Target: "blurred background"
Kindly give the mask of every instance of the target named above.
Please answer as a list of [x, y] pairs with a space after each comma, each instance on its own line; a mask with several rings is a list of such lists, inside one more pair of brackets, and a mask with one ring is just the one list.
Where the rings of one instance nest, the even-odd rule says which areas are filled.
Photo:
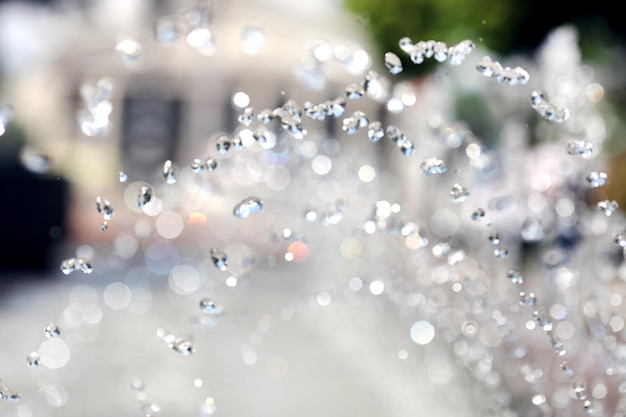
[[[624, 29], [616, 3], [551, 2], [526, 1], [380, 0], [100, 0], [0, 1], [0, 205], [0, 414], [15, 417], [94, 415], [293, 415], [348, 414], [410, 416], [423, 408], [438, 416], [624, 415], [625, 376], [624, 306], [626, 270], [612, 236], [623, 229], [621, 212], [626, 203], [624, 161]], [[459, 67], [429, 60], [417, 66], [398, 45], [401, 38], [444, 41], [449, 47], [471, 39], [476, 48]], [[502, 86], [475, 71], [485, 54], [507, 66], [522, 66], [532, 75], [527, 86]], [[541, 90], [573, 114], [568, 123], [558, 124], [539, 118], [527, 99], [531, 89]], [[403, 130], [413, 143], [400, 150], [393, 141], [371, 139], [374, 121]], [[553, 323], [518, 304], [519, 289], [534, 290]], [[562, 150], [570, 139], [584, 139], [596, 147], [591, 157], [577, 160]], [[439, 156], [448, 164], [446, 175], [423, 175], [422, 161]], [[264, 202], [248, 216], [233, 216], [234, 207], [253, 196]], [[398, 56], [404, 71], [391, 76], [383, 57], [390, 51]], [[585, 185], [591, 171], [607, 173], [610, 181], [597, 188]], [[501, 279], [516, 268], [524, 274], [526, 288]], [[472, 193], [450, 201], [450, 187], [460, 181]], [[324, 104], [338, 113], [313, 117], [312, 107]], [[601, 201], [616, 202], [616, 214], [596, 210]], [[568, 356], [555, 355], [561, 340], [570, 344]], [[59, 325], [60, 337], [43, 331], [49, 323]], [[206, 297], [215, 301], [214, 310], [198, 307]], [[571, 378], [588, 388], [571, 390]]]
[[[293, 4], [279, 1], [209, 2], [204, 15], [193, 18], [209, 20], [223, 33], [216, 41], [225, 44], [218, 52], [216, 45], [198, 53], [175, 42], [181, 35], [164, 19], [157, 35], [156, 19], [174, 16], [194, 4], [164, 1], [5, 1], [0, 2], [2, 22], [0, 36], [0, 92], [4, 101], [25, 108], [11, 117], [1, 141], [5, 187], [8, 201], [19, 200], [27, 184], [40, 203], [23, 205], [2, 204], [3, 217], [15, 220], [3, 224], [2, 234], [13, 236], [13, 243], [5, 242], [1, 263], [3, 271], [56, 269], [55, 247], [84, 233], [85, 199], [83, 192], [98, 187], [112, 187], [116, 179], [109, 172], [124, 169], [134, 176], [144, 175], [158, 160], [192, 158], [191, 151], [212, 132], [231, 131], [236, 123], [235, 111], [241, 110], [224, 98], [238, 89], [263, 99], [281, 101], [278, 93], [295, 83], [320, 96], [330, 96], [355, 74], [326, 71], [323, 81], [318, 69], [305, 68], [299, 80], [283, 81], [314, 42], [346, 42], [346, 48], [364, 48], [377, 57], [391, 50], [401, 58], [405, 69], [395, 80], [415, 80], [434, 72], [434, 59], [415, 66], [397, 45], [401, 37], [455, 41], [469, 38], [495, 56], [532, 55], [551, 30], [565, 24], [576, 26], [582, 58], [609, 74], [622, 66], [624, 30], [616, 5], [610, 2], [576, 3], [551, 3], [558, 13], [545, 13], [545, 4], [534, 1], [512, 1], [486, 5], [480, 0], [469, 2], [417, 0], [382, 2], [378, 0], [331, 0]], [[116, 78], [114, 110], [109, 131], [86, 140], [76, 119], [84, 103], [84, 88], [104, 76]], [[612, 169], [620, 172], [623, 144], [619, 132], [624, 117], [622, 105], [624, 86], [619, 77], [607, 77], [605, 84], [607, 115], [615, 126], [605, 144], [611, 150]], [[468, 121], [479, 137], [493, 136], [493, 120], [475, 96], [458, 94], [455, 110], [459, 119]], [[115, 44], [123, 37], [140, 41], [146, 51], [139, 61], [131, 49], [127, 57], [115, 56]], [[620, 184], [614, 181], [608, 186], [613, 199], [624, 201]], [[136, 133], [156, 118], [150, 137]], [[364, 72], [373, 63], [364, 61], [350, 71]], [[240, 50], [241, 36], [249, 36], [247, 50]], [[276, 85], [263, 85], [256, 80], [269, 77]], [[37, 167], [25, 167], [20, 158], [26, 158]], [[251, 76], [249, 66], [259, 69]]]
[[[391, 51], [400, 56], [405, 68], [395, 80], [415, 80], [434, 72], [435, 60], [414, 66], [397, 44], [401, 37], [456, 40], [471, 39], [495, 56], [532, 55], [551, 30], [563, 24], [574, 25], [579, 33], [579, 45], [583, 59], [610, 73], [622, 66], [624, 30], [614, 3], [552, 3], [557, 13], [546, 13], [542, 2], [516, 1], [485, 5], [479, 0], [471, 2], [418, 0], [381, 3], [377, 0], [331, 0], [298, 4], [278, 1], [209, 2], [203, 18], [222, 30], [220, 52], [215, 45], [199, 53], [176, 42], [180, 34], [163, 19], [161, 29], [155, 27], [158, 18], [173, 16], [192, 5], [165, 1], [0, 1], [2, 22], [0, 36], [0, 91], [5, 102], [25, 108], [21, 111], [8, 110], [1, 146], [8, 201], [18, 201], [27, 187], [40, 203], [23, 205], [2, 204], [3, 217], [15, 220], [3, 224], [2, 234], [13, 236], [13, 243], [5, 242], [1, 263], [3, 271], [56, 269], [55, 247], [84, 233], [85, 204], [83, 192], [98, 187], [112, 187], [117, 180], [109, 172], [122, 169], [137, 177], [145, 175], [159, 160], [193, 158], [192, 150], [212, 132], [232, 131], [236, 123], [235, 111], [241, 110], [224, 97], [240, 90], [263, 99], [280, 101], [279, 93], [295, 83], [320, 96], [330, 96], [355, 74], [325, 71], [326, 80], [313, 70], [292, 81], [283, 81], [313, 43], [346, 41], [346, 48], [365, 48], [375, 56]], [[116, 81], [111, 127], [86, 141], [77, 120], [87, 84], [107, 75]], [[618, 76], [605, 80], [607, 113], [615, 127], [604, 145], [611, 150], [612, 169], [620, 172], [623, 144], [619, 128], [624, 118], [622, 102], [624, 87]], [[493, 135], [493, 120], [475, 96], [458, 94], [455, 110], [459, 119], [468, 121], [476, 134], [485, 138]], [[126, 57], [115, 56], [115, 43], [123, 37], [140, 41], [148, 52], [138, 60], [141, 51], [128, 51]], [[609, 185], [612, 198], [624, 202], [620, 184], [614, 181]], [[366, 61], [353, 68], [352, 73], [365, 72], [373, 63]], [[138, 132], [157, 119], [149, 136]], [[241, 36], [249, 36], [247, 50], [240, 50]], [[256, 82], [270, 76], [275, 85]], [[24, 157], [36, 167], [23, 166]], [[256, 66], [258, 71], [251, 76], [249, 66]]]

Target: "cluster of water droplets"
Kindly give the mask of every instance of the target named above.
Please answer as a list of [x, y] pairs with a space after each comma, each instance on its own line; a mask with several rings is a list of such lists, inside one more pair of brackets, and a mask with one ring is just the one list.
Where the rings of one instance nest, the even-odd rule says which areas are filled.
[[569, 109], [558, 107], [551, 103], [545, 98], [544, 94], [538, 91], [533, 91], [530, 96], [530, 102], [533, 109], [541, 116], [546, 119], [554, 122], [561, 123], [569, 119], [570, 115]]
[[158, 338], [164, 343], [171, 349], [184, 356], [188, 356], [192, 355], [196, 351], [189, 339], [182, 337], [178, 337], [168, 332], [164, 328], [159, 328], [156, 333]]
[[103, 222], [100, 227], [100, 231], [106, 231], [108, 227], [108, 221], [112, 219], [114, 215], [114, 210], [110, 202], [102, 197], [98, 196], [96, 199], [96, 208], [98, 212], [103, 218]]
[[601, 187], [607, 184], [608, 179], [608, 175], [604, 172], [598, 172], [594, 171], [587, 175], [586, 180], [587, 183], [590, 188], [596, 188]]
[[89, 258], [82, 256], [78, 256], [80, 257], [75, 257], [64, 259], [61, 263], [60, 267], [63, 274], [68, 275], [76, 271], [79, 271], [85, 274], [90, 274], [93, 272], [93, 268], [91, 264], [91, 260]]
[[419, 41], [415, 43], [408, 37], [404, 37], [399, 40], [399, 45], [402, 50], [408, 54], [412, 62], [416, 64], [422, 64], [425, 59], [432, 58], [439, 62], [443, 62], [447, 61], [452, 65], [459, 65], [463, 63], [466, 57], [470, 55], [475, 48], [474, 42], [468, 40], [464, 40], [454, 46], [448, 47], [445, 42], [431, 40], [425, 41]]
[[[340, 118], [344, 113], [347, 99], [341, 96], [331, 100], [326, 100], [318, 104], [315, 104], [309, 101], [306, 101], [303, 106], [304, 114], [308, 117], [314, 120], [326, 120], [327, 117]], [[346, 97], [351, 98], [348, 94], [346, 91]]]
[[8, 386], [5, 384], [0, 380], [0, 399], [11, 402], [20, 401], [21, 399], [19, 392], [13, 390]]
[[493, 61], [489, 56], [484, 56], [476, 67], [477, 71], [486, 77], [494, 79], [502, 84], [509, 85], [524, 85], [528, 83], [529, 76], [528, 72], [521, 67], [503, 67], [501, 63], [497, 61]]

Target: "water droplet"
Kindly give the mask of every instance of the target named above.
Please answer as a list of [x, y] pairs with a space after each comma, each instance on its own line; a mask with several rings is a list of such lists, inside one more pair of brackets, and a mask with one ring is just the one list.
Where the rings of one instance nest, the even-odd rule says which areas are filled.
[[561, 368], [566, 375], [568, 376], [572, 376], [574, 373], [573, 368], [568, 364], [565, 362], [564, 361], [561, 365]]
[[228, 261], [229, 263], [228, 257], [226, 253], [219, 249], [214, 248], [210, 250], [210, 256], [213, 263], [220, 271], [226, 271], [228, 266]]
[[39, 174], [48, 172], [51, 164], [51, 160], [49, 156], [29, 145], [24, 145], [20, 150], [19, 155], [19, 159], [22, 165], [28, 170], [35, 173], [39, 173]]
[[211, 157], [210, 157], [206, 159], [205, 164], [206, 169], [210, 172], [215, 170], [216, 169], [218, 164], [217, 160]]
[[246, 218], [251, 214], [260, 212], [263, 206], [261, 199], [257, 197], [249, 197], [242, 200], [234, 207], [233, 212], [234, 215], [239, 218]]
[[496, 232], [492, 232], [488, 237], [489, 242], [494, 245], [496, 245], [500, 243], [500, 238], [498, 233]]
[[409, 56], [411, 60], [414, 64], [419, 64], [423, 63], [424, 59], [424, 43], [423, 41], [419, 41], [418, 43], [412, 45], [410, 50], [409, 51]]
[[191, 167], [192, 171], [196, 172], [197, 173], [201, 172], [205, 167], [202, 160], [197, 158], [193, 160], [190, 167]]
[[355, 83], [352, 83], [347, 86], [346, 87], [345, 92], [345, 96], [349, 99], [361, 99], [363, 96], [365, 92], [360, 86]]
[[533, 313], [533, 317], [534, 319], [542, 329], [546, 332], [551, 332], [553, 328], [553, 324], [551, 320], [545, 315], [540, 313], [539, 311], [535, 310]]
[[401, 146], [402, 143], [407, 140], [406, 137], [404, 133], [398, 126], [394, 125], [388, 125], [386, 129], [386, 135], [392, 140], [397, 144], [395, 145]]
[[62, 272], [66, 275], [68, 275], [75, 271], [79, 270], [85, 274], [89, 274], [93, 271], [89, 259], [85, 257], [79, 257], [77, 258], [69, 258], [62, 261], [60, 267]]
[[503, 259], [507, 257], [508, 255], [508, 250], [503, 248], [496, 248], [494, 251], [494, 256], [499, 259]]
[[108, 223], [107, 221], [103, 221], [103, 222], [100, 226], [100, 230], [103, 232], [107, 230], [108, 228]]
[[616, 201], [612, 200], [602, 200], [597, 203], [597, 209], [603, 212], [606, 216], [610, 216], [619, 208], [619, 204]]
[[98, 213], [102, 216], [104, 220], [108, 220], [112, 219], [114, 215], [114, 211], [109, 201], [98, 196], [96, 199], [96, 206]]
[[282, 119], [289, 119], [289, 117], [293, 118], [295, 121], [300, 122], [302, 121], [303, 110], [294, 99], [289, 99], [279, 108], [275, 109], [274, 115]]
[[484, 218], [486, 213], [484, 209], [480, 208], [476, 208], [471, 214], [471, 219], [475, 221], [479, 221], [483, 219]]
[[199, 303], [200, 308], [202, 312], [212, 314], [216, 312], [217, 312], [217, 307], [213, 301], [208, 298], [202, 298]]
[[384, 56], [384, 63], [389, 72], [393, 75], [396, 75], [403, 71], [402, 63], [399, 57], [395, 53], [391, 52], [386, 52]]
[[563, 342], [557, 337], [551, 336], [551, 344], [557, 356], [564, 356], [566, 353]]
[[565, 108], [558, 108], [546, 100], [543, 94], [537, 91], [533, 91], [530, 97], [531, 105], [536, 111], [539, 115], [548, 120], [553, 121], [559, 123], [566, 121], [569, 117], [569, 110]]
[[44, 330], [46, 337], [51, 338], [60, 336], [60, 330], [57, 325], [53, 323], [49, 323], [45, 328]]
[[594, 409], [592, 404], [591, 401], [587, 400], [586, 399], [583, 403], [583, 410], [587, 413], [593, 413]]
[[342, 130], [348, 134], [354, 134], [361, 128], [368, 126], [369, 121], [365, 113], [361, 111], [355, 111], [353, 115], [344, 119], [342, 123]]
[[368, 138], [373, 142], [378, 142], [384, 135], [384, 130], [380, 121], [374, 121], [369, 124], [368, 129]]
[[176, 181], [176, 170], [171, 160], [166, 160], [163, 166], [162, 173], [165, 180], [167, 184], [174, 184]]
[[20, 394], [17, 392], [12, 390], [6, 385], [2, 383], [0, 383], [0, 399], [7, 400], [5, 401], [13, 402], [21, 400]]
[[447, 165], [443, 160], [433, 157], [425, 160], [421, 163], [420, 167], [422, 172], [426, 175], [439, 175], [445, 173], [447, 170]]
[[529, 293], [524, 292], [520, 292], [519, 304], [525, 306], [529, 306], [533, 307], [536, 306], [537, 302], [535, 294], [531, 292]]
[[389, 95], [390, 84], [388, 79], [382, 76], [374, 71], [370, 70], [366, 74], [362, 83], [362, 87], [367, 94], [369, 98], [379, 102], [386, 100]]
[[262, 110], [262, 111], [258, 113], [257, 118], [262, 124], [269, 124], [274, 118], [274, 116], [272, 110], [266, 108]]
[[259, 143], [263, 144], [267, 142], [268, 140], [265, 131], [261, 129], [257, 129], [253, 134], [253, 138]]
[[413, 47], [413, 43], [411, 39], [408, 37], [404, 37], [399, 40], [399, 45], [400, 49], [404, 51], [406, 53], [410, 53]]
[[586, 179], [587, 185], [591, 188], [597, 188], [606, 185], [606, 184], [608, 180], [608, 175], [604, 172], [596, 172], [594, 171], [587, 175]]
[[86, 257], [80, 257], [76, 258], [76, 263], [77, 269], [78, 269], [85, 274], [90, 274], [94, 271], [93, 270], [90, 259]]
[[40, 357], [38, 352], [33, 351], [26, 356], [28, 366], [32, 368], [37, 367], [39, 366], [40, 362]]
[[520, 272], [513, 270], [509, 270], [507, 273], [507, 277], [512, 283], [517, 284], [522, 284], [523, 282], [523, 278]]
[[216, 140], [216, 147], [217, 151], [220, 155], [224, 155], [227, 154], [231, 147], [232, 143], [231, 138], [227, 135], [220, 135]]
[[402, 153], [406, 156], [409, 156], [415, 153], [415, 148], [412, 142], [408, 140], [404, 140], [400, 145], [400, 149]]
[[66, 275], [68, 275], [75, 271], [77, 267], [75, 258], [70, 258], [62, 260], [60, 267], [62, 272]]
[[448, 58], [449, 64], [454, 65], [460, 65], [471, 53], [475, 48], [475, 46], [473, 42], [469, 40], [463, 40], [458, 44], [449, 48], [448, 53]]
[[194, 348], [189, 340], [185, 338], [176, 338], [171, 344], [171, 348], [184, 356], [189, 356], [195, 352]]
[[566, 152], [570, 155], [576, 156], [580, 156], [585, 159], [589, 159], [592, 155], [595, 150], [595, 146], [591, 143], [583, 140], [570, 140], [566, 145]]
[[243, 141], [240, 135], [238, 134], [236, 134], [236, 135], [232, 137], [232, 144], [234, 149], [237, 150], [241, 150], [243, 147]]
[[246, 107], [238, 117], [238, 122], [244, 126], [249, 126], [254, 118], [254, 108], [252, 107]]
[[139, 208], [142, 208], [151, 201], [154, 194], [153, 190], [150, 186], [146, 185], [142, 185], [139, 189], [137, 199], [137, 204]]
[[460, 203], [464, 201], [468, 198], [469, 194], [469, 191], [464, 188], [464, 187], [457, 183], [455, 183], [452, 188], [450, 192], [450, 194], [451, 198], [454, 203]]
[[584, 400], [587, 398], [586, 391], [585, 387], [583, 383], [579, 381], [573, 383], [572, 387], [576, 398], [580, 400]]
[[347, 103], [345, 97], [340, 96], [335, 99], [324, 104], [327, 109], [325, 114], [337, 118], [342, 116], [345, 110], [346, 104]]
[[125, 183], [128, 179], [128, 178], [127, 174], [123, 171], [119, 171], [118, 175], [118, 179], [120, 183]]

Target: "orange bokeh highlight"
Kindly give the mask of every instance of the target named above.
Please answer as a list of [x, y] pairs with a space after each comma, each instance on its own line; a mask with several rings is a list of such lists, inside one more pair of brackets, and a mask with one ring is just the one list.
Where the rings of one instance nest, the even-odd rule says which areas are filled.
[[187, 223], [190, 225], [205, 225], [207, 224], [207, 220], [206, 216], [201, 213], [195, 212], [196, 213], [192, 213], [188, 216]]
[[306, 243], [300, 241], [296, 241], [289, 244], [287, 251], [288, 253], [292, 254], [293, 257], [292, 262], [302, 262], [308, 257], [309, 253], [309, 249]]

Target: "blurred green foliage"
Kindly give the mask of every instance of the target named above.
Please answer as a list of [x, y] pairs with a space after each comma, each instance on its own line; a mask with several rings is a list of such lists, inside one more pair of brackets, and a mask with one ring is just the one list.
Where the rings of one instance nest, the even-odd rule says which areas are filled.
[[415, 42], [422, 40], [432, 40], [444, 42], [450, 46], [454, 45], [465, 39], [469, 39], [476, 43], [480, 42], [493, 51], [500, 52], [506, 51], [512, 40], [513, 33], [510, 29], [512, 24], [516, 24], [524, 17], [516, 7], [517, 1], [493, 1], [486, 4], [485, 0], [344, 0], [345, 7], [356, 15], [366, 25], [365, 29], [378, 53], [390, 51], [396, 53], [403, 61], [405, 70], [402, 74], [403, 77], [411, 77], [431, 71], [434, 64], [430, 59], [419, 65], [412, 64], [407, 55], [399, 48], [398, 41], [403, 37], [407, 36]]
[[545, 38], [552, 29], [565, 23], [574, 25], [580, 33], [580, 45], [583, 56], [594, 61], [607, 60], [607, 44], [620, 44], [626, 33], [626, 26], [622, 21], [619, 3], [599, 2], [573, 2], [566, 0], [552, 0], [548, 3], [541, 0], [343, 0], [343, 6], [365, 24], [365, 30], [379, 55], [389, 51], [396, 53], [403, 61], [405, 71], [399, 76], [407, 78], [431, 72], [436, 63], [426, 59], [422, 65], [412, 64], [407, 54], [399, 48], [398, 41], [406, 35], [415, 42], [422, 40], [442, 41], [451, 46], [465, 39], [469, 39], [488, 50], [503, 56], [519, 52], [532, 52]]

